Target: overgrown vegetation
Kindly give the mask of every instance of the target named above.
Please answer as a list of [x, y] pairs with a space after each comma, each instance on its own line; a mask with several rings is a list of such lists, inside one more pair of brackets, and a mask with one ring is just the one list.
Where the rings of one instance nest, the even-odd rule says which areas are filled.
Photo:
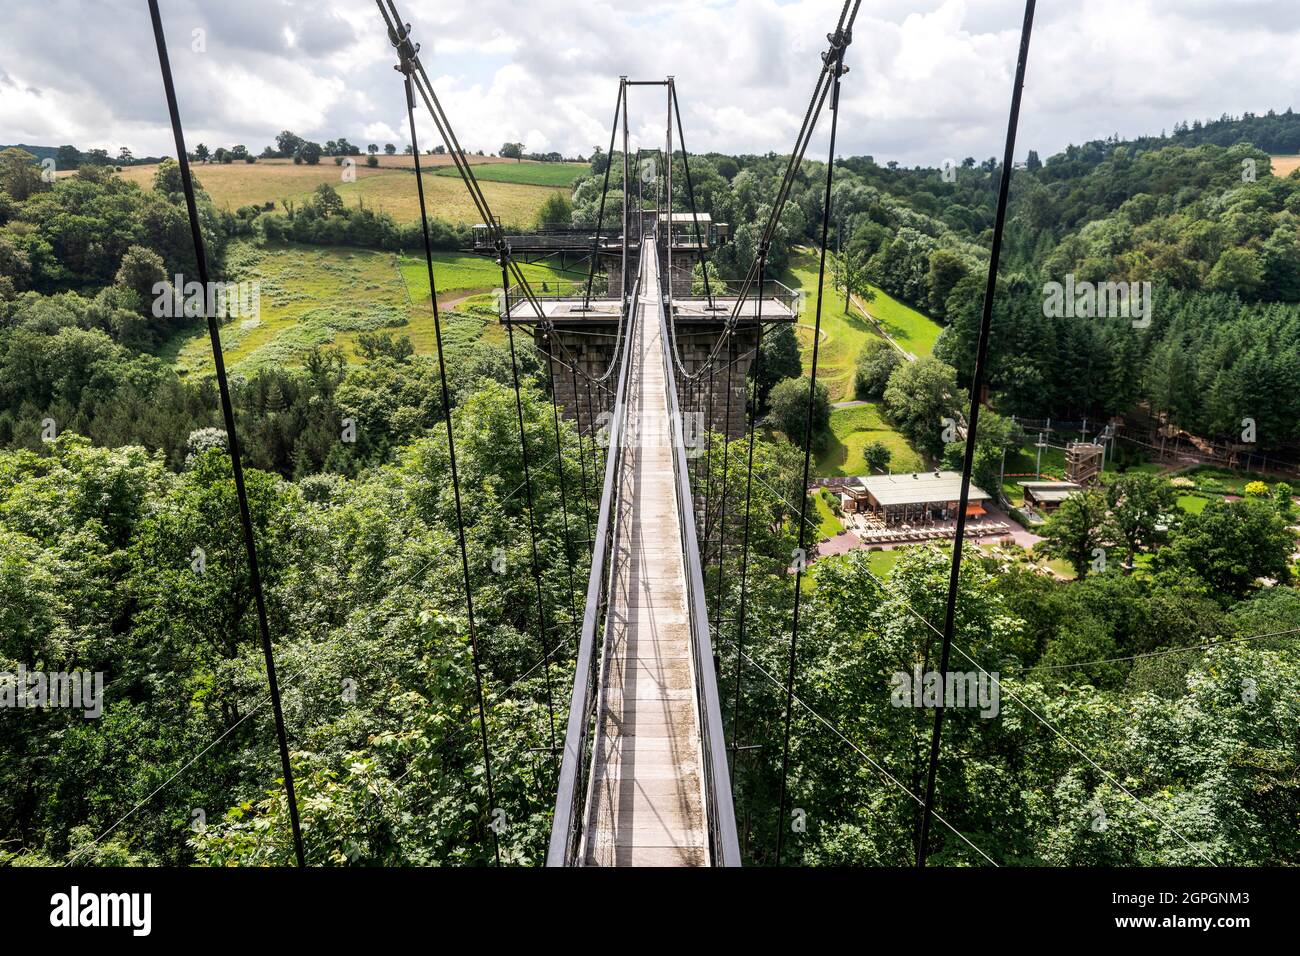
[[[217, 276], [263, 283], [262, 325], [222, 327], [310, 860], [319, 865], [479, 864], [490, 860], [492, 809], [505, 810], [504, 861], [533, 866], [546, 846], [557, 771], [547, 749], [564, 728], [585, 562], [599, 451], [562, 419], [557, 446], [544, 365], [520, 342], [521, 399], [536, 508], [542, 603], [534, 595], [511, 360], [476, 297], [500, 283], [494, 263], [461, 255], [463, 229], [437, 227], [451, 404], [444, 408], [429, 339], [427, 274], [403, 219], [349, 205], [346, 190], [327, 185], [285, 207], [224, 211], [201, 193], [200, 216]], [[95, 165], [50, 185], [23, 154], [0, 153], [0, 670], [100, 670], [106, 681], [102, 719], [59, 708], [11, 714], [1, 724], [0, 862], [16, 863], [267, 865], [293, 856], [231, 472], [200, 316], [154, 314], [154, 288], [195, 267], [175, 164], [160, 164], [150, 190]], [[1206, 471], [1170, 479], [1135, 469], [1065, 503], [1041, 530], [1073, 581], [1045, 573], [1012, 548], [972, 549], [961, 570], [956, 667], [1000, 674], [999, 714], [956, 707], [947, 724], [932, 861], [960, 865], [1181, 865], [1285, 865], [1300, 859], [1297, 683], [1300, 679], [1293, 489]], [[1300, 359], [1290, 269], [1300, 178], [1240, 182], [1240, 160], [1259, 157], [1215, 125], [1152, 141], [1088, 144], [1016, 172], [1008, 268], [997, 303], [991, 390], [972, 467], [987, 489], [1023, 443], [1010, 414], [1121, 414], [1143, 401], [1190, 429], [1223, 435], [1246, 413], [1258, 421], [1261, 445], [1285, 455], [1296, 438]], [[853, 157], [837, 168], [836, 221], [877, 298], [846, 311], [832, 280], [823, 291], [829, 387], [816, 393], [812, 437], [825, 475], [960, 463], [953, 435], [965, 392], [997, 163], [963, 163], [954, 180]], [[916, 851], [916, 792], [922, 785], [931, 713], [891, 702], [892, 679], [934, 662], [951, 557], [938, 547], [821, 557], [805, 579], [788, 801], [808, 816], [783, 863], [906, 866]], [[797, 334], [787, 327], [765, 340], [759, 404], [783, 435], [759, 435], [752, 483], [709, 481], [703, 511], [726, 524], [704, 538], [707, 592], [721, 625], [716, 641], [729, 740], [762, 745], [734, 751], [736, 800], [747, 863], [774, 864], [784, 693], [808, 391]], [[781, 158], [707, 155], [690, 162], [702, 209], [735, 229], [715, 262], [721, 276], [745, 272]], [[1067, 270], [1094, 279], [1156, 277], [1152, 323], [1043, 318], [1041, 284]], [[497, 807], [486, 803], [444, 424], [454, 428], [484, 675]], [[805, 164], [768, 266], [798, 274], [820, 213], [819, 165]], [[603, 155], [572, 189], [571, 222], [594, 223]], [[736, 658], [745, 494], [752, 493], [743, 661]], [[715, 439], [702, 466], [735, 477], [749, 448]], [[832, 503], [809, 502], [811, 544], [837, 524]], [[1285, 139], [1291, 113], [1235, 128]]]

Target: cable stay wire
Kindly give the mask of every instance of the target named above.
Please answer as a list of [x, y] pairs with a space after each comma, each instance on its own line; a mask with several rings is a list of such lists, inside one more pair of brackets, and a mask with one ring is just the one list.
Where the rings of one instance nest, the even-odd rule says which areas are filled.
[[[823, 63], [799, 133], [758, 245], [757, 255], [747, 271], [727, 323], [735, 324], [748, 299], [760, 261], [765, 261], [790, 192], [832, 85], [834, 65], [833, 49], [822, 54]], [[833, 45], [839, 37], [850, 35], [860, 7], [861, 0], [844, 0], [835, 32], [827, 35]], [[673, 356], [681, 374], [691, 380], [703, 374], [711, 364], [721, 346], [720, 342], [694, 376], [685, 371], [674, 347]], [[761, 299], [762, 291], [761, 285], [758, 292]]]
[[[219, 325], [214, 311], [207, 308], [207, 322], [239, 511], [241, 527], [256, 610], [276, 731], [297, 865], [305, 867], [305, 856], [286, 731], [277, 677], [263, 584], [243, 471], [231, 396], [222, 350]], [[150, 13], [184, 193], [199, 279], [204, 289], [210, 288], [206, 249], [198, 214], [195, 193], [163, 27], [157, 0], [149, 0]]]
[[[729, 360], [726, 367], [726, 398], [724, 414], [722, 478], [719, 500], [719, 539], [717, 573], [718, 577], [715, 604], [715, 628], [721, 625], [724, 587], [724, 563], [726, 547], [727, 492], [729, 461], [732, 384], [732, 370], [736, 361], [730, 357], [734, 352], [734, 346], [729, 349]], [[706, 495], [706, 547], [710, 528], [708, 500]]]
[[[793, 614], [787, 675], [783, 749], [778, 804], [776, 862], [780, 865], [785, 829], [783, 825], [788, 778], [791, 726], [801, 604], [802, 577], [806, 563], [806, 525], [811, 454], [813, 406], [817, 379], [822, 301], [820, 293], [816, 305], [806, 416], [805, 420], [804, 453], [796, 553]], [[831, 199], [834, 179], [835, 151], [838, 128], [841, 82], [845, 71], [844, 62], [845, 52], [852, 39], [851, 32], [838, 32], [831, 37], [831, 48], [823, 58], [833, 74], [831, 82], [831, 120], [823, 213], [820, 233], [821, 247], [818, 276], [818, 290], [823, 287], [828, 246]], [[854, 3], [853, 18], [857, 15], [858, 3]], [[851, 31], [853, 17], [847, 27]]]
[[[403, 77], [421, 220], [439, 371], [440, 387], [447, 433], [449, 463], [456, 515], [458, 544], [461, 558], [471, 652], [488, 809], [495, 809], [491, 753], [487, 731], [481, 657], [473, 609], [473, 593], [456, 454], [452, 412], [433, 264], [433, 253], [430, 235], [415, 121], [415, 102], [413, 85], [414, 57], [415, 49], [407, 34], [390, 30], [390, 35], [399, 56], [398, 70]], [[501, 866], [500, 842], [496, 828], [487, 826], [491, 835], [496, 866]], [[382, 0], [377, 1], [383, 13]]]
[[[613, 161], [613, 153], [619, 118], [626, 110], [626, 76], [620, 78], [619, 91], [616, 101], [616, 107], [610, 135], [609, 148], [606, 154], [606, 165], [595, 235], [593, 241], [589, 273], [583, 301], [582, 312], [589, 311], [590, 301], [603, 235], [604, 216]], [[626, 151], [624, 151], [624, 163], [626, 167]], [[626, 269], [626, 256], [622, 267]], [[623, 189], [626, 198], [626, 182]], [[626, 214], [624, 222], [626, 232]]]
[[[568, 499], [564, 463], [564, 450], [556, 390], [556, 384], [553, 360], [547, 363], [556, 449], [557, 472], [563, 520], [564, 549], [566, 558], [570, 613], [570, 625], [576, 649], [578, 641], [578, 618], [576, 610], [575, 583], [573, 564], [573, 546], [570, 530]], [[582, 493], [585, 501], [586, 491], [584, 468]]]
[[[968, 663], [993, 682], [1003, 694], [1022, 707], [1032, 717], [1050, 731], [1082, 758], [1113, 786], [1136, 803], [1140, 809], [1182, 840], [1190, 849], [1212, 865], [1217, 865], [1216, 861], [1198, 847], [1187, 837], [1128, 789], [1116, 776], [1105, 769], [1049, 721], [1028, 704], [1004, 683], [1001, 675], [990, 672], [980, 664], [965, 650], [954, 642], [952, 646]], [[923, 625], [942, 638], [943, 632], [905, 599], [901, 602], [904, 609]], [[887, 584], [864, 563], [859, 567], [875, 583], [883, 589]], [[1283, 636], [1286, 632], [1280, 632], [1276, 634], [1260, 635], [1260, 637]]]
[[[404, 47], [409, 53], [412, 81], [430, 113], [456, 168], [489, 232], [495, 247], [508, 258], [510, 272], [514, 277], [522, 293], [534, 310], [539, 320], [545, 320], [544, 310], [521, 268], [509, 256], [509, 248], [501, 222], [494, 215], [469, 162], [418, 56], [419, 45], [410, 41], [410, 24], [402, 20], [392, 0], [375, 0], [386, 25], [394, 47]], [[508, 297], [508, 285], [505, 292]]]
[[[505, 316], [511, 362], [511, 369], [520, 440], [520, 451], [525, 484], [531, 557], [531, 570], [535, 586], [538, 621], [538, 641], [544, 655], [546, 651], [545, 632], [545, 608], [537, 543], [537, 533], [534, 496], [528, 450], [528, 439], [522, 405], [513, 324], [510, 320], [509, 304], [507, 299]], [[558, 750], [556, 745], [554, 701], [549, 663], [545, 669], [547, 693], [548, 723], [553, 763], [558, 760]], [[563, 462], [562, 450], [558, 448], [558, 418], [556, 428], [558, 465], [562, 472]], [[503, 281], [506, 277], [506, 264], [504, 258], [501, 262]]]
[[[996, 292], [999, 267], [1013, 167], [1015, 145], [1036, 0], [1026, 0], [1016, 72], [1013, 88], [982, 313], [971, 385], [970, 408], [967, 418], [965, 455], [963, 460], [957, 516], [941, 646], [939, 674], [947, 674], [953, 642], [959, 581], [979, 418], [991, 330], [993, 302]], [[925, 792], [925, 798], [917, 849], [917, 867], [924, 867], [926, 863], [929, 822], [933, 807], [945, 709], [942, 698], [935, 710]]]
[[[1215, 864], [1214, 860], [1202, 852], [1186, 837], [1161, 817], [1062, 733], [1059, 729], [1003, 685], [999, 676], [988, 671], [972, 659], [969, 654], [954, 643], [953, 647], [974, 666], [980, 670], [1015, 702], [1019, 704], [1037, 721], [1063, 741], [1118, 789], [1131, 799], [1146, 813], [1173, 833], [1208, 862]], [[902, 600], [903, 608], [919, 622], [942, 638], [942, 631], [907, 601]], [[742, 553], [742, 598], [738, 623], [743, 633], [745, 611], [743, 574], [748, 553], [747, 547]], [[1294, 632], [1280, 631], [1251, 637], [1219, 642], [1213, 646], [1256, 639], [1285, 636]], [[864, 563], [860, 569], [880, 588], [885, 589], [887, 584]], [[758, 477], [759, 482], [788, 507], [794, 510], [794, 505], [772, 486]], [[1013, 673], [1030, 673], [1036, 668], [1027, 668]], [[1174, 653], [1192, 648], [1181, 648], [1167, 652]], [[739, 698], [734, 711], [739, 713]], [[733, 718], [733, 728], [738, 722]], [[1293, 631], [1300, 634], [1300, 628]], [[737, 689], [741, 685], [737, 679]]]
[[[917, 804], [921, 806], [921, 799], [854, 741], [799, 696], [794, 695], [794, 702], [863, 758], [880, 776], [900, 789]], [[956, 836], [993, 866], [1001, 866], [964, 834], [936, 812], [935, 817]], [[737, 662], [742, 658], [776, 687], [783, 690], [783, 686], [778, 678], [767, 670], [747, 653], [737, 647]], [[725, 643], [734, 643], [723, 638]]]

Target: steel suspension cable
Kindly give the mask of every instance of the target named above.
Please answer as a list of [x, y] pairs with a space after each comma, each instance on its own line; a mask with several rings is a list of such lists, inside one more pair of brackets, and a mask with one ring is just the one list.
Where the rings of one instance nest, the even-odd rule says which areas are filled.
[[[433, 257], [414, 117], [414, 98], [409, 57], [405, 53], [410, 41], [405, 41], [406, 46], [399, 45], [398, 51], [401, 61], [398, 68], [403, 74], [408, 116], [412, 145], [427, 271], [431, 293], [431, 303], [438, 360], [441, 397], [446, 424], [449, 462], [456, 516], [458, 544], [461, 558], [473, 671], [475, 683], [480, 739], [489, 809], [494, 808], [495, 802], [490, 748], [487, 735], [481, 658], [474, 617], [473, 596], [455, 446], [451, 404], [433, 265]], [[491, 833], [496, 864], [501, 865], [499, 836], [495, 827], [487, 826]]]
[[[576, 429], [578, 439], [581, 468], [583, 513], [587, 530], [586, 539], [590, 550], [592, 539], [591, 517], [590, 513], [591, 503], [587, 474], [587, 460], [583, 437], [583, 429], [579, 420]], [[571, 377], [574, 402], [575, 406], [574, 410], [575, 420], [580, 418], [579, 403], [579, 394], [576, 368], [570, 364], [569, 369]]]
[[[283, 712], [277, 678], [264, 591], [238, 441], [232, 401], [221, 345], [219, 325], [213, 309], [205, 308], [209, 335], [228, 445], [251, 586], [253, 592], [271, 702], [297, 865], [305, 867], [305, 856]], [[206, 250], [198, 214], [195, 189], [190, 169], [170, 63], [157, 0], [149, 0], [149, 8], [186, 203], [199, 280], [204, 290], [210, 289]]]
[[574, 596], [575, 582], [573, 568], [573, 548], [570, 529], [564, 458], [564, 446], [560, 427], [554, 368], [554, 361], [548, 361], [548, 372], [557, 456], [557, 472], [562, 509], [564, 545], [566, 559], [571, 616], [570, 621], [577, 648], [578, 639], [576, 605]]
[[[814, 131], [822, 109], [832, 84], [833, 56], [828, 52], [823, 54], [823, 64], [771, 211], [758, 245], [759, 254], [751, 264], [742, 283], [737, 300], [731, 311], [728, 328], [733, 327], [748, 299], [756, 271], [759, 258], [765, 259], [772, 242], [796, 175]], [[841, 36], [850, 35], [862, 0], [845, 0], [834, 33], [827, 35], [832, 41]], [[674, 344], [673, 356], [680, 374], [689, 380], [701, 375], [712, 363], [722, 346], [721, 338], [702, 366], [694, 375], [686, 373]], [[760, 299], [763, 291], [760, 285], [759, 292]]]
[[[991, 328], [993, 301], [995, 295], [1012, 173], [1017, 130], [1036, 0], [1026, 0], [1016, 72], [1013, 88], [988, 271], [971, 385], [971, 397], [951, 566], [943, 629], [939, 673], [941, 677], [947, 673], [955, 628], [955, 618], [962, 554], [979, 416]], [[945, 710], [942, 694], [935, 710], [919, 839], [917, 849], [917, 867], [925, 867], [930, 821], [933, 810], [936, 780]]]
[[[607, 159], [595, 237], [593, 243], [592, 256], [582, 311], [588, 311], [602, 237], [604, 213], [613, 161], [613, 152], [620, 114], [620, 110], [626, 111], [626, 77], [621, 77], [613, 122], [611, 128], [609, 150], [606, 155]], [[623, 189], [626, 191], [626, 182]]]
[[[531, 558], [531, 569], [535, 586], [538, 622], [538, 642], [544, 656], [547, 652], [545, 633], [546, 631], [544, 601], [537, 541], [535, 506], [528, 449], [528, 440], [521, 398], [515, 340], [509, 304], [507, 299], [504, 318], [508, 336], [512, 378], [519, 431], [521, 459], [525, 483]], [[552, 760], [554, 764], [558, 759], [555, 732], [555, 717], [550, 662], [544, 668], [547, 697], [548, 723]], [[504, 281], [507, 277], [506, 258], [500, 261]]]
[[[403, 22], [392, 0], [376, 0], [377, 6], [386, 24], [392, 44], [407, 51], [414, 85], [430, 113], [458, 172], [498, 249], [506, 245], [503, 227], [494, 215], [451, 124], [443, 109], [418, 55], [419, 45], [410, 41], [410, 25]], [[540, 320], [544, 318], [544, 311], [520, 267], [512, 259], [508, 265], [522, 292]], [[507, 282], [505, 292], [508, 299], [509, 287]]]
[[[679, 104], [676, 92], [675, 80], [669, 82], [669, 87], [682, 151], [684, 172], [693, 219], [696, 242], [699, 251], [704, 284], [709, 311], [713, 311], [714, 303], [708, 275], [707, 262], [704, 255], [705, 245], [701, 236], [697, 205], [689, 165], [688, 152], [685, 144]], [[670, 218], [669, 233], [669, 243], [672, 239]]]
[[[710, 537], [709, 503], [711, 498], [713, 469], [712, 464], [714, 399], [716, 380], [716, 370], [707, 377], [708, 389], [705, 421], [705, 452], [703, 456], [705, 474], [704, 517], [704, 534], [706, 545]], [[728, 348], [730, 344], [730, 335], [727, 335]]]
[[[786, 701], [784, 721], [784, 739], [779, 792], [776, 862], [780, 865], [784, 834], [784, 818], [789, 764], [791, 725], [794, 701], [794, 686], [801, 604], [801, 581], [806, 562], [806, 528], [808, 495], [807, 490], [810, 471], [813, 409], [817, 379], [820, 326], [823, 298], [819, 293], [815, 314], [807, 410], [805, 420], [805, 442], [797, 549], [796, 553], [793, 618], [786, 682]], [[821, 249], [817, 289], [823, 289], [827, 253], [831, 198], [834, 177], [836, 140], [839, 115], [839, 102], [845, 50], [851, 39], [851, 34], [836, 34], [833, 38], [829, 59], [833, 61], [830, 140], [821, 230]]]

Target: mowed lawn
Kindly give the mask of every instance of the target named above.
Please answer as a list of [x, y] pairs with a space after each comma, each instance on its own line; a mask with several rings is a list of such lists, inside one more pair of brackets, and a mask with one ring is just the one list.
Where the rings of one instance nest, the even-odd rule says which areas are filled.
[[[845, 313], [843, 296], [834, 290], [829, 262], [821, 291], [825, 297], [821, 319], [821, 344], [818, 356], [818, 380], [827, 386], [832, 403], [854, 399], [854, 377], [856, 357], [867, 339], [882, 337], [868, 315], [903, 349], [917, 356], [930, 355], [942, 328], [938, 323], [872, 286], [876, 298], [865, 306], [867, 314], [863, 314], [863, 304], [855, 301], [850, 306], [850, 313]], [[806, 369], [810, 366], [812, 338], [818, 295], [817, 291], [818, 251], [802, 246], [793, 253], [787, 281], [805, 294], [806, 298], [798, 332]]]
[[[515, 183], [513, 184], [570, 188], [577, 179], [591, 170], [589, 164], [524, 162], [502, 162], [473, 168], [474, 178], [480, 182]], [[437, 170], [439, 176], [459, 177], [459, 171], [454, 167], [445, 165]]]
[[876, 296], [871, 302], [865, 303], [866, 312], [881, 326], [886, 334], [905, 350], [919, 357], [931, 355], [943, 327], [931, 319], [875, 286], [869, 286]]
[[[240, 243], [230, 253], [231, 280], [257, 281], [260, 286], [260, 315], [256, 318], [235, 318], [222, 326], [223, 355], [229, 368], [247, 374], [262, 366], [299, 364], [313, 347], [341, 347], [351, 360], [357, 357], [356, 343], [360, 333], [384, 330], [409, 337], [418, 355], [437, 353], [424, 259], [371, 250], [291, 245], [262, 248]], [[500, 272], [491, 260], [455, 254], [436, 254], [434, 266], [441, 304], [466, 305], [465, 298], [489, 292], [500, 285]], [[159, 356], [175, 364], [182, 374], [211, 372], [212, 361], [206, 329], [198, 328], [181, 333], [160, 349]], [[498, 325], [491, 316], [442, 312], [444, 337], [449, 342], [465, 342], [497, 334]], [[525, 266], [531, 281], [541, 282], [558, 274], [547, 265]], [[491, 295], [483, 295], [481, 303], [491, 305]]]
[[863, 457], [863, 450], [870, 442], [881, 441], [890, 449], [892, 457], [888, 467], [891, 472], [912, 472], [926, 469], [924, 460], [908, 443], [905, 438], [885, 422], [876, 403], [832, 409], [830, 435], [816, 457], [816, 476], [821, 477], [861, 476], [868, 472]]
[[[327, 158], [317, 165], [296, 165], [286, 161], [259, 161], [253, 164], [199, 164], [193, 168], [196, 178], [218, 207], [232, 211], [244, 206], [275, 202], [282, 212], [282, 201], [302, 202], [323, 182], [335, 187], [348, 205], [362, 205], [390, 214], [401, 224], [418, 221], [420, 213], [416, 185], [410, 165], [413, 160], [409, 157], [382, 157], [378, 168], [367, 167], [364, 157], [358, 157], [354, 182], [343, 181], [344, 169]], [[525, 227], [534, 225], [539, 210], [548, 197], [555, 192], [568, 193], [567, 187], [483, 179], [482, 190], [494, 214], [508, 225]], [[434, 171], [452, 172], [452, 176], [433, 175], [425, 177], [425, 191], [430, 216], [471, 226], [482, 219], [453, 168], [445, 168], [448, 157], [421, 156], [421, 162], [440, 160]], [[121, 175], [151, 189], [156, 165], [125, 167]], [[476, 167], [486, 177], [496, 163]], [[560, 164], [521, 164], [528, 167]]]
[[[827, 387], [832, 403], [854, 399], [854, 378], [856, 357], [866, 339], [879, 336], [869, 322], [857, 312], [845, 314], [843, 298], [834, 291], [829, 263], [823, 285], [824, 304], [821, 319], [821, 341], [818, 353], [818, 381]], [[806, 373], [811, 367], [812, 339], [818, 297], [817, 286], [818, 254], [811, 249], [801, 248], [793, 252], [787, 283], [806, 296], [797, 331]]]

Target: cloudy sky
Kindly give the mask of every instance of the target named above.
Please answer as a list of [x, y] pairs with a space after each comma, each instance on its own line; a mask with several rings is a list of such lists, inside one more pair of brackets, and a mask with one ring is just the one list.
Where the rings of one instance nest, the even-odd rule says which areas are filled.
[[[466, 147], [493, 152], [505, 141], [523, 141], [532, 150], [587, 154], [595, 143], [607, 144], [619, 74], [646, 80], [675, 74], [690, 150], [738, 152], [788, 151], [809, 96], [840, 0], [399, 0], [422, 48], [421, 56]], [[1294, 0], [1039, 0], [1017, 153], [1036, 147], [1044, 157], [1070, 143], [1106, 136], [1159, 133], [1179, 120], [1299, 106], [1294, 79], [1300, 75], [1300, 21]], [[161, 0], [188, 143], [247, 146], [257, 153], [284, 127], [319, 141], [344, 136], [358, 144], [407, 141], [400, 80], [377, 10], [368, 0]], [[840, 152], [932, 166], [954, 157], [1000, 155], [1024, 0], [864, 0], [848, 62]], [[0, 143], [63, 144], [156, 154], [172, 151], [146, 0], [0, 0]], [[665, 107], [660, 90], [645, 87], [631, 95], [633, 145], [662, 143]]]

